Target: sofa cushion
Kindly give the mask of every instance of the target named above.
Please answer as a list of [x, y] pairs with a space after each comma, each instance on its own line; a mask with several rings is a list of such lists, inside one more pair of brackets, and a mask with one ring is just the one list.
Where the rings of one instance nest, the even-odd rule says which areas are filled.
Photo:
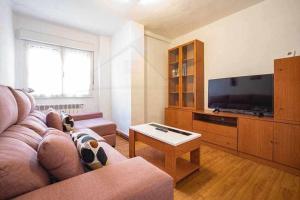
[[93, 118], [95, 119], [91, 119], [85, 120], [75, 121], [75, 128], [79, 128], [77, 129], [84, 128], [89, 128], [91, 129], [100, 135], [103, 136], [116, 133], [116, 124], [108, 120], [101, 118]]
[[24, 120], [27, 117], [31, 110], [31, 103], [28, 97], [23, 91], [19, 90], [10, 89], [13, 94], [16, 100], [18, 109], [18, 122], [20, 122]]
[[33, 116], [29, 116], [27, 117], [22, 121], [18, 124], [24, 126], [34, 131], [40, 135], [43, 136], [45, 133], [47, 129], [47, 126], [41, 121], [37, 118]]
[[29, 114], [29, 115], [37, 118], [45, 124], [46, 124], [46, 114], [43, 113], [43, 112], [36, 110], [34, 110], [34, 111]]
[[38, 148], [38, 159], [40, 162], [48, 171], [50, 173], [59, 180], [63, 180], [84, 173], [83, 166], [82, 168], [77, 150], [73, 142], [69, 136], [65, 133], [57, 130], [58, 131], [48, 131], [40, 144]]
[[0, 129], [0, 134], [6, 129], [17, 122], [18, 114], [18, 110], [17, 103], [13, 95], [9, 89], [8, 87], [0, 85]]
[[42, 137], [38, 134], [32, 130], [23, 126], [19, 125], [14, 125], [10, 127], [5, 131], [1, 134], [0, 133], [0, 138], [3, 137], [13, 138], [21, 141], [27, 144], [34, 149], [37, 150], [38, 146], [42, 139]]
[[73, 131], [74, 129], [74, 121], [73, 117], [69, 114], [63, 111], [61, 113], [61, 118], [63, 127], [63, 131], [68, 132]]
[[79, 153], [81, 159], [83, 163], [88, 169], [93, 170], [100, 168], [105, 165], [107, 164], [107, 156], [101, 144], [101, 142], [92, 137], [87, 134], [81, 133], [83, 134], [76, 135], [79, 137], [74, 137], [77, 139], [73, 142], [76, 143], [77, 149]]
[[31, 105], [31, 108], [30, 112], [33, 112], [35, 110], [36, 104], [35, 98], [29, 93], [25, 92], [24, 92], [27, 96], [30, 101]]
[[50, 110], [49, 110], [46, 116], [46, 124], [49, 128], [50, 127], [57, 129], [61, 131], [63, 131], [63, 127], [61, 117], [60, 115], [56, 110], [52, 109]]
[[40, 188], [49, 184], [49, 178], [47, 173], [39, 164], [37, 160], [37, 154], [35, 150], [23, 142], [19, 140], [11, 138], [1, 137], [0, 140], [0, 199], [6, 199], [14, 197]]

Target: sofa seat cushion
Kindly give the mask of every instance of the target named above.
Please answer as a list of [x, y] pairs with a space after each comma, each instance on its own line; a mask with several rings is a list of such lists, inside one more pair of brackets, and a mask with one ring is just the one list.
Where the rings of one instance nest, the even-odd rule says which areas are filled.
[[23, 126], [19, 125], [14, 125], [10, 127], [7, 130], [0, 134], [0, 138], [2, 137], [13, 138], [21, 141], [25, 143], [31, 147], [35, 150], [39, 149], [38, 148], [38, 146], [42, 139], [42, 137], [38, 134], [32, 130]]
[[41, 136], [43, 136], [47, 130], [48, 127], [40, 120], [37, 118], [33, 116], [27, 116], [23, 121], [18, 124], [26, 127], [34, 131], [40, 135]]
[[107, 164], [107, 165], [111, 165], [121, 162], [125, 160], [127, 160], [127, 158], [114, 148], [105, 142], [100, 142], [101, 147], [103, 148], [106, 154], [108, 159]]
[[62, 132], [58, 130], [53, 129], [48, 131], [47, 132], [42, 141], [39, 145], [38, 150], [38, 160], [48, 171], [50, 173], [59, 180], [67, 179], [84, 173], [84, 171], [76, 148], [70, 136], [66, 133]]
[[28, 145], [21, 141], [13, 138], [0, 137], [0, 199], [8, 199], [37, 189], [45, 186], [49, 184], [49, 178], [47, 173], [39, 164], [37, 160], [37, 154], [35, 150]]
[[95, 132], [92, 130], [88, 128], [80, 128], [82, 129], [77, 129], [73, 132], [75, 133], [79, 133], [79, 132], [81, 133], [85, 133], [96, 139], [98, 141], [107, 141], [104, 139], [105, 138], [99, 135]]
[[91, 119], [85, 120], [75, 121], [75, 128], [77, 129], [86, 128], [90, 128], [101, 136], [109, 135], [111, 134], [115, 134], [116, 132], [116, 124], [108, 120], [101, 118], [93, 118], [95, 119]]

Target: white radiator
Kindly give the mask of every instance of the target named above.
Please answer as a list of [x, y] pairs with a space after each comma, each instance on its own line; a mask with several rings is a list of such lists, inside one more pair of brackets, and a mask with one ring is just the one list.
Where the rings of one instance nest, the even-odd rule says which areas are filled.
[[58, 105], [38, 105], [37, 104], [36, 109], [44, 113], [47, 113], [48, 109], [51, 108], [52, 108], [59, 112], [62, 111], [67, 112], [65, 113], [72, 114], [83, 113], [86, 106], [83, 104], [60, 104]]

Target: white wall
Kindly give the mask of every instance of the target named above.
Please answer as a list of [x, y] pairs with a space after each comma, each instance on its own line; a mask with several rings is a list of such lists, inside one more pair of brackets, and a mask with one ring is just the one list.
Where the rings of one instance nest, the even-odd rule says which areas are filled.
[[14, 80], [15, 82], [14, 75], [14, 61], [15, 57], [14, 48], [14, 39], [13, 22], [13, 18], [11, 8], [9, 2], [6, 0], [0, 0], [0, 85], [5, 85], [14, 86]]
[[[83, 44], [94, 47], [94, 67], [95, 83], [92, 97], [84, 98], [57, 98], [37, 99], [37, 104], [64, 104], [73, 103], [84, 104], [85, 106], [84, 112], [91, 112], [102, 111], [105, 117], [111, 118], [110, 96], [106, 96], [108, 91], [104, 88], [109, 88], [110, 80], [105, 77], [110, 76], [110, 72], [104, 64], [104, 60], [108, 57], [107, 52], [110, 54], [109, 47], [110, 49], [110, 38], [92, 34], [79, 30], [40, 20], [23, 15], [15, 14], [14, 21], [14, 27], [16, 34], [20, 30], [25, 30], [45, 34], [54, 38], [59, 38], [59, 42], [69, 41], [73, 41], [74, 43]], [[25, 41], [16, 38], [16, 87], [21, 88], [25, 86], [26, 80], [25, 73], [26, 75], [25, 65], [24, 47]], [[100, 94], [104, 96], [101, 100], [98, 98]], [[102, 56], [103, 58], [103, 64], [102, 61]], [[102, 84], [100, 88], [100, 84]]]
[[276, 58], [285, 57], [288, 51], [296, 50], [299, 56], [300, 50], [300, 0], [266, 0], [261, 3], [255, 5], [232, 15], [224, 18], [213, 23], [182, 36], [175, 39], [169, 47], [172, 47], [194, 39], [198, 39], [204, 42], [205, 46], [204, 50], [205, 54], [204, 63], [205, 61], [205, 102], [207, 106], [207, 95], [208, 79], [245, 75], [261, 74], [268, 73], [273, 73], [273, 60]]
[[98, 95], [99, 107], [101, 111], [102, 113], [103, 111], [103, 117], [107, 119], [112, 119], [112, 115], [111, 110], [112, 110], [111, 103], [111, 37], [105, 36], [100, 36], [99, 39], [99, 44], [98, 48], [99, 48], [98, 54], [99, 62], [99, 66], [96, 70], [96, 74], [98, 75], [99, 91]]
[[112, 45], [111, 83], [112, 114], [112, 118], [117, 124], [119, 130], [128, 135], [128, 130], [130, 125], [144, 122], [144, 60], [143, 56], [144, 46], [144, 30], [143, 26], [131, 21], [129, 21], [118, 31], [112, 36]]
[[164, 123], [164, 108], [167, 107], [167, 100], [168, 72], [167, 67], [169, 42], [151, 36], [145, 35], [145, 122], [151, 122]]
[[131, 25], [131, 60], [132, 58], [131, 79], [131, 107], [132, 107], [131, 114], [131, 125], [141, 124], [145, 122], [145, 74], [144, 51], [144, 26], [138, 23], [132, 22]]

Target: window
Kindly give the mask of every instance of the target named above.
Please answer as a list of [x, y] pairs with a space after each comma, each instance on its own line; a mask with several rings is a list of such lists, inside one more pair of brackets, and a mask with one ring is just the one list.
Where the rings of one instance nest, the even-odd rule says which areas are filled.
[[80, 50], [63, 47], [32, 42], [28, 42], [26, 50], [27, 57], [27, 81], [28, 87], [34, 89], [34, 95], [40, 97], [79, 97], [91, 95], [91, 91], [93, 82], [93, 53], [89, 51]]

